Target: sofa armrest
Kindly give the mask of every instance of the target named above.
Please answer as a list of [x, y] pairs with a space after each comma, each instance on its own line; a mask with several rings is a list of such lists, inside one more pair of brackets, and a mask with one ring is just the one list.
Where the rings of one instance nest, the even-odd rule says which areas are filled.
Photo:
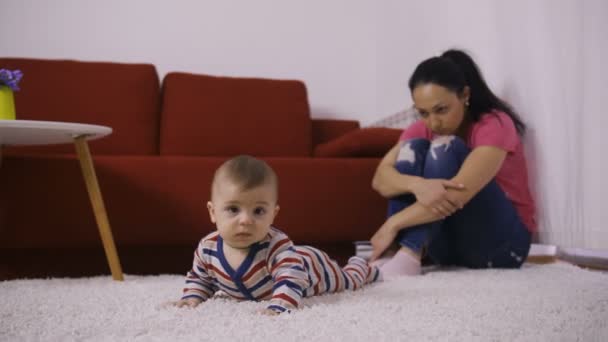
[[403, 130], [390, 128], [376, 127], [371, 127], [353, 130], [337, 138], [315, 146], [313, 153], [314, 157], [328, 158], [347, 157], [359, 157], [378, 158], [382, 157], [397, 143]]
[[323, 119], [312, 119], [312, 141], [313, 147], [323, 143], [327, 142], [347, 133], [351, 131], [359, 129], [360, 125], [358, 121], [352, 120]]

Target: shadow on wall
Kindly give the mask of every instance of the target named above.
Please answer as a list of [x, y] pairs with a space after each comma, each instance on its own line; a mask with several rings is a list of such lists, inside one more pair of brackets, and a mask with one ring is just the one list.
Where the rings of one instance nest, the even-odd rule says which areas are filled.
[[[526, 131], [521, 141], [523, 145], [527, 163], [529, 188], [536, 206], [536, 221], [541, 223], [542, 201], [537, 200], [540, 193], [539, 175], [538, 166], [541, 165], [539, 149], [539, 143], [536, 129], [531, 126], [530, 113], [524, 112], [523, 108], [529, 107], [524, 104], [523, 99], [519, 92], [517, 87], [512, 83], [506, 82], [500, 94], [500, 98], [510, 104], [518, 115], [519, 115], [526, 126]], [[539, 223], [538, 230], [532, 238], [532, 243], [538, 243], [543, 241], [542, 234], [542, 227]]]
[[[530, 190], [536, 206], [536, 219], [539, 223], [541, 219], [540, 214], [542, 211], [542, 202], [538, 200], [538, 194], [540, 193], [538, 177], [539, 174], [538, 169], [540, 154], [538, 151], [538, 140], [536, 134], [536, 130], [528, 125], [524, 137], [521, 139], [524, 146], [524, 154], [525, 152], [528, 171], [528, 181]], [[532, 238], [532, 243], [538, 243], [543, 240], [541, 237], [542, 233], [540, 223], [538, 229]]]

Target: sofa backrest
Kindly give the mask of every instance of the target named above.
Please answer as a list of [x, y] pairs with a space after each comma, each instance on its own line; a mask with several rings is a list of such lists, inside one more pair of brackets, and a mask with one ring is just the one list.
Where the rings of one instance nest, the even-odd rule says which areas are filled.
[[276, 80], [256, 78], [217, 77], [184, 73], [168, 73], [163, 81], [163, 99], [161, 115], [161, 127], [160, 154], [172, 155], [229, 156], [237, 154], [249, 154], [259, 156], [311, 156], [312, 150], [311, 120], [306, 88], [303, 82], [294, 80]]
[[[110, 126], [113, 130], [112, 135], [90, 142], [91, 149], [94, 154], [158, 154], [160, 91], [159, 77], [154, 66], [149, 64], [135, 64], [38, 59], [10, 58], [0, 58], [0, 68], [19, 69], [23, 72], [23, 78], [19, 85], [21, 89], [14, 93], [17, 119], [30, 120], [63, 121]], [[13, 147], [9, 150], [31, 153], [74, 153], [74, 146], [68, 145]]]

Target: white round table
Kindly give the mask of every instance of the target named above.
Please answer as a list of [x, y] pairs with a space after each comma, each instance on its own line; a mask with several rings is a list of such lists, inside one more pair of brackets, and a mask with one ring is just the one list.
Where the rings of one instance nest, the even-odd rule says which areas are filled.
[[0, 120], [0, 145], [6, 146], [11, 145], [42, 145], [72, 143], [76, 137], [85, 136], [87, 141], [103, 137], [112, 133], [112, 129], [109, 127], [97, 125], [74, 123], [46, 121], [18, 120]]
[[98, 125], [63, 122], [20, 120], [0, 120], [0, 161], [2, 146], [17, 145], [43, 145], [67, 143], [74, 143], [93, 209], [110, 269], [114, 280], [123, 280], [123, 274], [103, 200], [88, 145], [87, 140], [102, 138], [112, 133], [112, 128]]

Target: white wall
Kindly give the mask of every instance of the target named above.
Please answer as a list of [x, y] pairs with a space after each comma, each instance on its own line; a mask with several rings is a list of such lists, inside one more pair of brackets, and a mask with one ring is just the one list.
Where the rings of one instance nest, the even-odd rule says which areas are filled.
[[437, 0], [415, 1], [393, 0], [313, 0], [305, 1], [271, 0], [241, 1], [179, 0], [170, 2], [161, 0], [64, 0], [46, 1], [24, 0], [0, 0], [0, 56], [34, 57], [154, 63], [162, 76], [171, 70], [220, 75], [302, 79], [307, 84], [313, 117], [357, 119], [365, 125], [404, 109], [411, 104], [406, 82], [418, 62], [454, 46], [468, 50], [479, 64], [492, 88], [515, 106], [530, 127], [526, 140], [534, 191], [538, 201], [542, 241], [569, 246], [608, 248], [608, 216], [606, 202], [608, 165], [603, 140], [608, 121], [603, 101], [608, 94], [608, 69], [603, 65], [608, 59], [608, 0]]
[[377, 80], [378, 101], [376, 114], [383, 115], [396, 112], [411, 104], [407, 82], [416, 65], [424, 59], [441, 54], [445, 50], [451, 48], [462, 48], [472, 53], [483, 70], [492, 85], [499, 75], [496, 63], [499, 43], [496, 38], [497, 31], [493, 22], [495, 20], [493, 10], [497, 1], [473, 0], [461, 0], [457, 1], [443, 0], [410, 1], [394, 0], [386, 0], [379, 6], [377, 24], [378, 22], [377, 49], [378, 53]]
[[170, 71], [182, 71], [220, 75], [300, 79], [306, 81], [314, 117], [363, 118], [375, 112], [375, 2], [366, 0], [298, 1], [260, 0], [253, 1], [167, 0], [62, 0], [48, 1], [26, 0], [0, 0], [0, 56], [60, 58], [130, 62], [155, 63], [161, 76]]

